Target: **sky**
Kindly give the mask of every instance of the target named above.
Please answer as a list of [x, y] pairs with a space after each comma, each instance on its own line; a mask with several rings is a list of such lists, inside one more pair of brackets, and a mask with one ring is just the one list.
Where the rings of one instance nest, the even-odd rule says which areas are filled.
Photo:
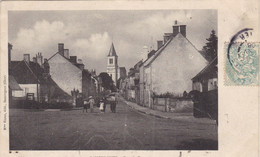
[[157, 40], [163, 40], [163, 33], [172, 33], [172, 27], [176, 19], [179, 24], [183, 24], [187, 26], [187, 31], [186, 36], [198, 50], [201, 50], [210, 34], [213, 29], [217, 32], [217, 10], [139, 10], [126, 10], [115, 11], [107, 10], [88, 10], [86, 11], [10, 11], [8, 14], [8, 41], [13, 45], [12, 56], [12, 60], [22, 60], [25, 53], [29, 53], [32, 59], [38, 52], [41, 52], [44, 58], [49, 58], [58, 51], [58, 43], [64, 43], [64, 47], [69, 50], [71, 56], [77, 56], [83, 61], [86, 69], [95, 69], [97, 73], [106, 72], [107, 57], [110, 47], [113, 41], [120, 67], [126, 67], [127, 71], [137, 63], [141, 59], [143, 54], [148, 52], [143, 48], [148, 46], [148, 50], [153, 49], [157, 50]]

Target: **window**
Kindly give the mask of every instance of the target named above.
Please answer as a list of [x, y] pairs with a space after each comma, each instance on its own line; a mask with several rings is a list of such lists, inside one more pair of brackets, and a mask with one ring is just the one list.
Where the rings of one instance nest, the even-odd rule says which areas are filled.
[[109, 64], [113, 64], [113, 59], [109, 59]]

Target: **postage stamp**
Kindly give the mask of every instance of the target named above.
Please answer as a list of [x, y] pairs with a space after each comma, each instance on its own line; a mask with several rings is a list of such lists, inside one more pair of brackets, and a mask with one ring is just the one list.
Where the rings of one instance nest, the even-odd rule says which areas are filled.
[[225, 50], [226, 54], [225, 63], [225, 85], [250, 86], [258, 85], [258, 79], [259, 65], [258, 61], [259, 49], [259, 43], [251, 41], [250, 42], [250, 38], [253, 34], [252, 29], [247, 28], [240, 31], [235, 35], [233, 37], [230, 42], [225, 43]]

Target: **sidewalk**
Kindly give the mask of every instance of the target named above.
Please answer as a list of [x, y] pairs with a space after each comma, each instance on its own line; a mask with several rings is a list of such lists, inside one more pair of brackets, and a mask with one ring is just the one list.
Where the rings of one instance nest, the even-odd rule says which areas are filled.
[[131, 108], [138, 111], [139, 112], [150, 115], [161, 118], [171, 119], [173, 120], [187, 122], [193, 123], [210, 124], [215, 125], [216, 123], [216, 121], [208, 118], [195, 118], [192, 113], [177, 113], [163, 112], [155, 110], [150, 109], [146, 107], [141, 107], [143, 106], [138, 105], [135, 103], [128, 101], [127, 101], [122, 97], [119, 98], [123, 101]]

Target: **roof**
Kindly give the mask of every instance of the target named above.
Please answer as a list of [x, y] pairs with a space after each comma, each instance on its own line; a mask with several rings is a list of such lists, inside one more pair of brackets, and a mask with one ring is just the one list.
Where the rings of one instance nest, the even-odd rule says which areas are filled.
[[[148, 66], [158, 57], [169, 44], [170, 43], [174, 40], [178, 40], [179, 38], [183, 38], [189, 42], [187, 43], [191, 43], [189, 44], [193, 46], [192, 47], [196, 48], [194, 49], [198, 51], [196, 47], [185, 37], [179, 32], [175, 37], [171, 36], [169, 40], [159, 49], [156, 51], [154, 55], [146, 60], [145, 61], [146, 64], [143, 66]], [[199, 51], [198, 53], [200, 54]]]
[[208, 65], [199, 72], [196, 76], [191, 79], [192, 80], [196, 79], [206, 74], [210, 74], [215, 75], [218, 69], [217, 68], [217, 57], [215, 57]]
[[117, 56], [113, 43], [112, 44], [110, 48], [108, 56], [116, 56], [117, 58]]
[[51, 99], [60, 98], [71, 98], [72, 96], [68, 94], [58, 86], [54, 80], [50, 77], [48, 79], [48, 85], [51, 85], [52, 86], [52, 90], [50, 90], [50, 97]]
[[21, 88], [15, 79], [12, 75], [9, 75], [9, 88], [12, 90], [23, 90]]
[[141, 67], [142, 61], [141, 59], [140, 61], [139, 61], [134, 65], [134, 69], [139, 69], [140, 65]]
[[143, 62], [143, 64], [146, 63], [148, 63], [144, 66], [147, 66], [152, 62], [156, 59], [154, 58], [158, 58], [157, 57], [165, 48], [172, 40], [174, 38], [172, 37], [162, 46], [161, 47], [161, 48], [157, 50], [154, 54], [154, 55], [149, 58], [148, 58]]
[[18, 84], [29, 84], [44, 83], [44, 81], [45, 81], [43, 76], [44, 70], [38, 63], [31, 62], [27, 63], [27, 62], [23, 60], [21, 61], [11, 61], [10, 68], [10, 75], [13, 75]]
[[[52, 59], [52, 58], [58, 54], [64, 58], [68, 61], [79, 69], [81, 70], [79, 66], [80, 65], [85, 65], [82, 63], [74, 63], [69, 59], [62, 55], [58, 52], [57, 52], [49, 58], [48, 61]], [[76, 56], [69, 56], [72, 57], [78, 57]]]

